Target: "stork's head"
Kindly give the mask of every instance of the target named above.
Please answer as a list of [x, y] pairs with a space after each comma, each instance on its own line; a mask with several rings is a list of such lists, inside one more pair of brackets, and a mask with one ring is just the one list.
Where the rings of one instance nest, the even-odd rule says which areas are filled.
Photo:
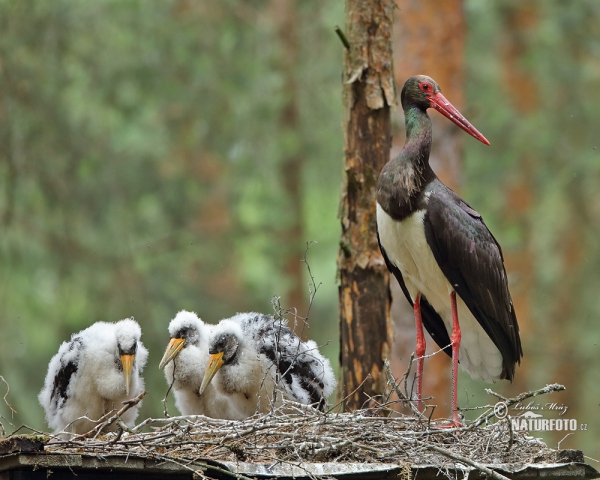
[[490, 145], [489, 141], [442, 95], [440, 88], [436, 82], [430, 77], [423, 75], [418, 75], [407, 79], [401, 93], [401, 103], [405, 111], [411, 107], [416, 107], [424, 111], [429, 108], [433, 108], [449, 119], [466, 132], [484, 144]]
[[241, 333], [234, 324], [229, 325], [225, 324], [225, 328], [216, 334], [209, 347], [209, 352], [210, 356], [206, 371], [199, 391], [200, 396], [222, 366], [236, 364], [239, 360], [239, 348], [242, 341], [241, 337]]
[[183, 310], [182, 309], [169, 324], [170, 341], [159, 365], [159, 369], [162, 369], [181, 352], [181, 350], [189, 345], [194, 345], [198, 346], [202, 337], [208, 336], [208, 332], [204, 323], [198, 317], [195, 313]]
[[117, 343], [117, 354], [122, 367], [125, 381], [126, 395], [129, 395], [132, 373], [134, 369], [136, 356], [138, 349], [138, 345], [141, 338], [141, 329], [137, 322], [132, 318], [122, 320], [116, 323], [115, 332]]

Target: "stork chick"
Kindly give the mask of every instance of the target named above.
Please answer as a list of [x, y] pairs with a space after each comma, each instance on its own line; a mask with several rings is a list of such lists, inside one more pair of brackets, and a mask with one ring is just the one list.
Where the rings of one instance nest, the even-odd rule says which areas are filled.
[[[218, 392], [227, 397], [230, 408], [236, 410], [239, 418], [245, 418], [257, 412], [265, 413], [270, 411], [274, 398], [277, 405], [281, 400], [281, 393], [290, 400], [324, 409], [327, 397], [334, 391], [337, 382], [329, 361], [321, 355], [314, 341], [304, 342], [287, 327], [285, 322], [275, 320], [272, 316], [255, 313], [241, 313], [229, 319], [222, 320], [213, 330], [213, 337], [209, 350], [210, 357], [200, 390], [201, 395], [214, 378], [215, 387]], [[279, 396], [273, 396], [276, 385], [280, 387]]]
[[[43, 388], [37, 398], [45, 411], [48, 424], [57, 433], [62, 431], [75, 434], [82, 434], [91, 430], [100, 418], [114, 409], [120, 409], [122, 402], [139, 395], [145, 389], [142, 374], [149, 353], [140, 340], [142, 332], [139, 325], [132, 317], [115, 323], [98, 322], [72, 336], [70, 342], [63, 342], [57, 354], [51, 359]], [[121, 418], [125, 424], [132, 425], [138, 414], [141, 402], [124, 412]]]
[[212, 326], [205, 323], [193, 312], [182, 310], [171, 321], [168, 328], [171, 339], [159, 365], [159, 369], [164, 369], [165, 377], [168, 384], [173, 386], [176, 407], [182, 415], [204, 415], [215, 418], [228, 418], [227, 403], [223, 401], [216, 401], [220, 396], [213, 385], [209, 385], [202, 395], [198, 394], [209, 359], [209, 343], [212, 337]]

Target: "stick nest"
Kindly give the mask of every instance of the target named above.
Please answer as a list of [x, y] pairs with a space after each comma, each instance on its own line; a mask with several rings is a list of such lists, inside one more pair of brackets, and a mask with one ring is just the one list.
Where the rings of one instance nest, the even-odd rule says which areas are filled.
[[[417, 465], [436, 466], [450, 478], [450, 472], [457, 464], [476, 469], [494, 479], [507, 479], [489, 467], [505, 465], [513, 469], [537, 463], [562, 463], [558, 451], [549, 449], [545, 443], [526, 434], [512, 430], [509, 417], [498, 419], [498, 411], [506, 412], [510, 406], [539, 395], [564, 390], [564, 386], [555, 384], [511, 398], [505, 398], [489, 389], [485, 391], [499, 399], [497, 404], [480, 407], [484, 412], [475, 420], [461, 427], [441, 428], [420, 413], [407, 393], [407, 373], [404, 377], [404, 389], [391, 374], [386, 362], [389, 392], [376, 406], [348, 413], [332, 413], [344, 400], [328, 411], [322, 412], [308, 406], [285, 400], [268, 414], [256, 415], [242, 421], [220, 420], [199, 415], [147, 419], [131, 429], [119, 419], [122, 413], [141, 401], [145, 392], [130, 400], [118, 411], [108, 412], [91, 431], [81, 435], [50, 435], [51, 439], [45, 446], [46, 453], [85, 454], [97, 456], [134, 456], [156, 461], [173, 463], [194, 472], [196, 478], [206, 478], [203, 473], [208, 463], [215, 469], [238, 478], [248, 478], [241, 474], [235, 474], [214, 464], [220, 462], [255, 464], [259, 465], [299, 467], [306, 470], [309, 477], [316, 478], [310, 471], [309, 464], [392, 464], [410, 468]], [[392, 408], [399, 403], [412, 410], [412, 415], [397, 414]], [[106, 429], [117, 426], [117, 432], [103, 433]], [[398, 401], [389, 401], [393, 392], [398, 397]]]
[[[477, 469], [496, 479], [507, 478], [489, 468], [498, 465], [508, 465], [512, 468], [538, 463], [556, 462], [556, 451], [549, 449], [542, 441], [520, 432], [512, 431], [509, 419], [495, 421], [495, 410], [493, 405], [482, 407], [485, 411], [475, 420], [463, 427], [441, 428], [420, 415], [399, 415], [391, 410], [392, 401], [374, 408], [345, 413], [321, 412], [305, 405], [284, 401], [281, 406], [264, 415], [256, 415], [243, 421], [230, 421], [198, 416], [188, 416], [148, 419], [130, 430], [118, 420], [119, 431], [105, 434], [98, 428], [93, 438], [86, 434], [67, 440], [55, 439], [45, 446], [46, 452], [100, 455], [132, 455], [161, 462], [170, 462], [192, 471], [199, 477], [207, 478], [201, 473], [207, 462], [242, 462], [273, 466], [280, 465], [306, 468], [312, 463], [390, 464], [411, 466], [418, 465], [436, 466], [450, 478], [450, 469], [459, 464]], [[506, 407], [534, 396], [564, 389], [561, 385], [549, 385], [543, 388], [508, 399], [501, 397]], [[238, 478], [248, 478], [240, 474], [233, 474]]]
[[139, 426], [130, 433], [120, 435], [114, 432], [92, 439], [59, 440], [46, 445], [46, 451], [63, 453], [114, 454], [132, 454], [160, 460], [175, 460], [179, 463], [208, 458], [221, 461], [239, 461], [261, 463], [286, 462], [347, 462], [440, 465], [448, 461], [448, 456], [431, 448], [433, 446], [484, 464], [532, 463], [550, 450], [543, 442], [518, 432], [512, 432], [505, 422], [498, 422], [484, 427], [441, 429], [413, 417], [401, 416], [395, 418], [374, 416], [374, 410], [361, 410], [350, 413], [324, 413], [286, 401], [282, 406], [269, 414], [253, 416], [243, 421], [227, 421], [198, 416], [177, 417], [161, 419], [149, 419], [139, 425], [154, 427], [151, 432], [137, 433]]

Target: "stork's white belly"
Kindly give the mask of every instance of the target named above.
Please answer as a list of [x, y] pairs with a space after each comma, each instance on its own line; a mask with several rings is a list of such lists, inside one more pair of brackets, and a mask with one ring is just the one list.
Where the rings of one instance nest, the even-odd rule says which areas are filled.
[[[390, 262], [399, 268], [411, 297], [414, 301], [418, 293], [423, 294], [442, 319], [450, 336], [452, 329], [452, 317], [450, 295], [453, 289], [438, 265], [426, 240], [423, 221], [425, 211], [417, 211], [402, 222], [394, 221], [377, 203], [377, 222], [380, 241]], [[502, 357], [500, 352], [461, 299], [457, 296], [458, 315], [462, 335], [459, 359], [461, 366], [474, 378], [490, 382], [498, 379], [502, 371]]]

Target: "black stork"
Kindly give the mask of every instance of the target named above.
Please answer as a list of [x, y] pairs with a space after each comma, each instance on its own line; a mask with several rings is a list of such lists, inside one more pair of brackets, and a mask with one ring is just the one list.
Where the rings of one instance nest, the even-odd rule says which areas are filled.
[[437, 83], [428, 76], [420, 75], [408, 78], [401, 92], [401, 101], [405, 116], [406, 143], [399, 155], [388, 162], [381, 171], [377, 185], [377, 225], [379, 245], [387, 266], [397, 279], [407, 299], [413, 307], [416, 327], [417, 397], [421, 408], [423, 363], [426, 346], [423, 327], [427, 329], [434, 341], [452, 357], [452, 425], [460, 425], [457, 407], [457, 384], [458, 362], [474, 378], [490, 382], [500, 379], [513, 380], [516, 365], [523, 355], [519, 334], [519, 329], [508, 286], [501, 248], [479, 214], [437, 178], [429, 164], [432, 139], [432, 125], [426, 109], [434, 108], [472, 136], [489, 146], [487, 139], [465, 119], [455, 107], [443, 96]]

